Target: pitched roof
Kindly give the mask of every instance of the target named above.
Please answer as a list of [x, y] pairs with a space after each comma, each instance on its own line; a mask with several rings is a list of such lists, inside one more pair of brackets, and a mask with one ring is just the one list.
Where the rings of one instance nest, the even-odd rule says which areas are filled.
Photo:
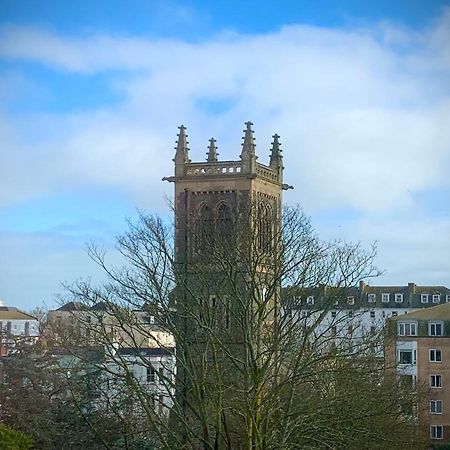
[[409, 320], [413, 319], [418, 320], [450, 320], [450, 303], [445, 303], [439, 305], [422, 309], [398, 316], [391, 320]]
[[57, 311], [74, 311], [81, 310], [86, 308], [84, 304], [80, 302], [76, 302], [72, 301], [65, 304], [56, 310]]
[[37, 318], [14, 307], [0, 306], [0, 320], [37, 320]]

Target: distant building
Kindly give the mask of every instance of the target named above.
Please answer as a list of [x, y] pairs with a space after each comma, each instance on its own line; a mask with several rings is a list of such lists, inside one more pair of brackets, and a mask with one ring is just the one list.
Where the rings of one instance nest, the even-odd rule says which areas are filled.
[[[388, 341], [386, 352], [387, 362], [396, 367], [397, 374], [412, 385], [425, 385], [429, 387], [425, 408], [419, 408], [419, 414], [423, 415], [422, 419], [426, 426], [426, 433], [429, 434], [430, 440], [436, 443], [442, 441], [450, 442], [450, 302], [441, 305], [419, 310], [393, 318], [389, 321], [388, 334], [392, 339]], [[419, 295], [428, 294], [433, 300], [433, 295], [438, 296], [439, 292], [426, 292], [422, 290]]]
[[99, 302], [92, 306], [77, 302], [68, 302], [59, 308], [48, 312], [49, 332], [56, 341], [65, 344], [95, 344], [99, 337], [103, 341], [105, 336], [108, 336], [108, 340], [115, 343], [124, 348], [142, 348], [171, 347], [175, 345], [173, 336], [162, 327], [158, 318], [142, 310], [128, 310], [106, 302]]
[[[336, 288], [322, 285], [314, 288], [301, 288], [291, 287], [284, 290], [283, 304], [285, 313], [290, 315], [292, 319], [309, 325], [321, 317], [320, 323], [317, 324], [316, 335], [333, 335], [337, 340], [358, 339], [362, 337], [373, 336], [383, 333], [385, 321], [390, 318], [400, 317], [404, 314], [450, 302], [450, 288], [442, 286], [419, 286], [414, 283], [408, 283], [408, 285], [386, 286], [371, 286], [361, 281], [358, 286], [343, 288]], [[384, 355], [381, 346], [378, 350], [379, 356]]]
[[65, 348], [59, 347], [49, 348], [47, 354], [55, 358], [59, 366], [70, 376], [82, 374], [90, 378], [92, 405], [100, 409], [120, 406], [124, 408], [130, 406], [135, 412], [141, 402], [133, 401], [132, 396], [137, 384], [142, 391], [143, 395], [148, 396], [156, 414], [167, 417], [173, 404], [175, 370], [176, 372], [174, 351], [162, 348], [122, 348], [113, 345], [111, 346], [89, 346]]
[[20, 343], [31, 343], [36, 341], [39, 336], [39, 322], [37, 318], [14, 307], [4, 306], [2, 302], [0, 302], [0, 356], [5, 356]]

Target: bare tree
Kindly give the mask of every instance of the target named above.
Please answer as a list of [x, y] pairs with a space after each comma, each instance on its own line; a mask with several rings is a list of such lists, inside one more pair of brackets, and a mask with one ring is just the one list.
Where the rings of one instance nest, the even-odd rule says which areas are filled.
[[[370, 352], [376, 336], [361, 337], [355, 345], [351, 339], [337, 342], [331, 332], [333, 324], [323, 327], [323, 320], [335, 297], [346, 295], [346, 288], [379, 273], [374, 265], [375, 247], [365, 251], [360, 245], [338, 241], [326, 242], [319, 239], [300, 208], [285, 208], [280, 221], [281, 211], [266, 211], [258, 204], [240, 212], [238, 218], [220, 210], [214, 215], [204, 211], [200, 217], [184, 217], [184, 223], [174, 226], [161, 218], [140, 213], [138, 223], [129, 222], [129, 231], [117, 239], [117, 248], [125, 260], [123, 268], [110, 268], [104, 251], [91, 245], [90, 255], [108, 275], [110, 281], [100, 288], [83, 281], [69, 287], [69, 297], [85, 304], [98, 320], [86, 324], [97, 342], [112, 350], [120, 335], [121, 344], [137, 349], [132, 363], [114, 350], [100, 366], [103, 371], [120, 379], [139, 404], [142, 432], [147, 428], [160, 448], [222, 449], [359, 448], [412, 448], [415, 444], [410, 423], [401, 416], [400, 398], [403, 394], [395, 379], [386, 379], [383, 364]], [[136, 376], [136, 364], [153, 371], [155, 365], [142, 350], [143, 335], [148, 346], [162, 347], [175, 359], [176, 371], [169, 364], [160, 371], [157, 381], [169, 398], [170, 416], [156, 412], [158, 403], [165, 402]], [[330, 287], [329, 303], [312, 310], [305, 307], [307, 299], [300, 294], [321, 284]], [[154, 317], [159, 331], [173, 336], [177, 348], [170, 345], [143, 319], [146, 315]], [[294, 293], [295, 303], [283, 301]], [[96, 313], [94, 307], [100, 303], [104, 307]], [[287, 314], [294, 309], [307, 314]], [[386, 434], [395, 425], [397, 433]]]

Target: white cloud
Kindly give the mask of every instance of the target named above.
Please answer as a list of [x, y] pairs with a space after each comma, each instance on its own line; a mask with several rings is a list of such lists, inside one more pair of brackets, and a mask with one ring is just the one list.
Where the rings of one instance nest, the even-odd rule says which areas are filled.
[[[114, 89], [122, 96], [114, 104], [72, 112], [11, 115], [5, 112], [0, 117], [0, 205], [12, 204], [25, 199], [92, 186], [113, 186], [130, 193], [137, 205], [154, 210], [163, 208], [163, 194], [171, 192], [171, 186], [160, 181], [163, 176], [171, 174], [174, 141], [179, 123], [187, 124], [193, 160], [203, 160], [209, 136], [217, 137], [221, 159], [235, 159], [239, 156], [243, 122], [249, 119], [255, 123], [257, 149], [261, 161], [267, 161], [272, 134], [276, 131], [282, 136], [287, 181], [297, 188], [286, 196], [290, 202], [300, 202], [310, 214], [330, 208], [346, 208], [359, 211], [365, 219], [355, 224], [355, 229], [365, 229], [363, 238], [367, 243], [384, 235], [382, 267], [401, 267], [413, 271], [421, 251], [420, 242], [430, 249], [445, 248], [449, 225], [415, 216], [411, 242], [405, 241], [406, 219], [389, 219], [373, 227], [371, 223], [394, 212], [406, 216], [415, 210], [414, 192], [450, 187], [450, 128], [447, 121], [450, 116], [450, 7], [439, 18], [424, 30], [413, 30], [390, 23], [375, 24], [371, 27], [349, 29], [329, 29], [297, 25], [286, 26], [277, 32], [257, 35], [221, 34], [204, 42], [190, 43], [181, 41], [108, 35], [62, 36], [41, 29], [9, 26], [0, 29], [0, 55], [9, 60], [35, 61], [56, 72], [70, 73], [74, 77], [103, 76], [106, 89]], [[427, 265], [422, 266], [435, 273], [441, 268], [450, 272], [449, 263], [444, 260]], [[426, 228], [431, 232], [421, 236], [420, 230]]]
[[[216, 133], [223, 158], [235, 158], [239, 152], [241, 123], [250, 117], [255, 123], [261, 158], [267, 157], [271, 133], [282, 132], [287, 174], [302, 179], [298, 199], [310, 209], [339, 204], [364, 210], [398, 208], [410, 204], [409, 192], [433, 187], [449, 169], [450, 131], [446, 124], [450, 106], [450, 94], [447, 87], [448, 55], [447, 29], [450, 24], [450, 9], [433, 26], [420, 33], [386, 24], [360, 30], [333, 30], [303, 26], [288, 26], [275, 33], [254, 36], [222, 35], [202, 43], [109, 36], [66, 37], [35, 29], [12, 27], [2, 29], [0, 54], [6, 57], [37, 61], [53, 69], [87, 73], [123, 70], [127, 77], [104, 79], [124, 95], [123, 102], [113, 107], [58, 117], [45, 116], [48, 132], [38, 143], [23, 145], [34, 129], [20, 124], [21, 133], [16, 130], [17, 145], [9, 144], [12, 152], [2, 152], [18, 183], [10, 180], [3, 192], [4, 197], [16, 198], [19, 191], [23, 196], [56, 189], [87, 184], [117, 185], [144, 198], [151, 192], [161, 195], [160, 178], [171, 171], [170, 161], [177, 123], [185, 122], [190, 128], [193, 158], [202, 158], [209, 134]], [[43, 180], [36, 180], [36, 173], [24, 180], [25, 166], [40, 167]], [[210, 110], [223, 104], [223, 111], [218, 114]], [[56, 139], [51, 129], [59, 130]], [[403, 44], [397, 49], [393, 42]]]

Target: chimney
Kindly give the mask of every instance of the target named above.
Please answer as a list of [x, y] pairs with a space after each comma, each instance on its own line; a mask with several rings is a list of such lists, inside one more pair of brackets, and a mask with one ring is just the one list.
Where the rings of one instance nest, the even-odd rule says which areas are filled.
[[360, 293], [364, 293], [365, 287], [366, 286], [363, 280], [360, 280], [359, 285], [359, 287]]
[[416, 284], [411, 282], [409, 283], [408, 284], [408, 289], [410, 294], [415, 294], [416, 288]]

